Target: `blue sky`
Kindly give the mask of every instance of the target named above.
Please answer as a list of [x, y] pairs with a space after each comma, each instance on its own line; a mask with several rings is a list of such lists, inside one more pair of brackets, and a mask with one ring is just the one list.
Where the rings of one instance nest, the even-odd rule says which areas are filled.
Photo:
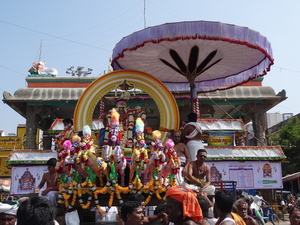
[[[299, 23], [300, 1], [258, 0], [247, 1], [237, 0], [212, 0], [208, 1], [196, 0], [145, 0], [146, 11], [144, 15], [144, 0], [119, 0], [105, 1], [99, 0], [71, 1], [67, 0], [61, 1], [54, 0], [50, 1], [0, 1], [0, 28], [1, 32], [0, 45], [1, 52], [0, 59], [0, 72], [2, 79], [0, 83], [0, 93], [6, 91], [12, 94], [18, 89], [28, 87], [25, 79], [33, 62], [39, 59], [40, 44], [42, 39], [42, 49], [41, 60], [46, 61], [47, 68], [56, 68], [59, 72], [58, 77], [71, 76], [64, 72], [71, 66], [82, 66], [93, 69], [92, 76], [100, 76], [108, 67], [108, 61], [114, 47], [123, 37], [149, 26], [153, 26], [170, 22], [202, 20], [223, 22], [248, 27], [259, 32], [268, 38], [272, 45], [275, 62], [270, 71], [264, 78], [263, 85], [273, 87], [276, 93], [285, 89], [289, 98], [268, 112], [293, 113], [297, 115], [300, 111], [299, 97], [300, 71], [299, 65], [300, 33]], [[4, 130], [6, 134], [16, 132], [17, 124], [25, 124], [25, 119], [18, 114], [6, 104], [0, 104], [1, 115], [0, 130]]]

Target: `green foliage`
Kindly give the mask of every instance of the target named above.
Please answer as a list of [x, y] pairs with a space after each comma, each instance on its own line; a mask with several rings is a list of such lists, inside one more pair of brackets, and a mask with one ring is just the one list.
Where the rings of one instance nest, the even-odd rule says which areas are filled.
[[282, 148], [287, 158], [286, 161], [290, 162], [288, 163], [282, 163], [283, 175], [284, 176], [292, 173], [299, 172], [300, 166], [300, 126], [298, 117], [292, 117], [287, 125], [283, 127], [279, 130], [278, 135], [274, 135], [269, 139], [271, 140], [277, 144], [281, 145]]

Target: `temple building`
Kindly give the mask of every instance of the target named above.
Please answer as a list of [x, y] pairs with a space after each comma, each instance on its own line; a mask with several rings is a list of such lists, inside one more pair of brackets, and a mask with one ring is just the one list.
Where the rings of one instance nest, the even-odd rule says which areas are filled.
[[[36, 75], [38, 76], [29, 76], [25, 79], [29, 87], [16, 90], [13, 95], [7, 92], [3, 91], [3, 102], [13, 109], [26, 119], [26, 133], [27, 139], [25, 149], [36, 149], [36, 133], [38, 128], [43, 131], [43, 149], [51, 149], [51, 137], [48, 132], [53, 122], [57, 119], [62, 119], [68, 117], [73, 118], [75, 107], [79, 98], [87, 87], [99, 77], [47, 77]], [[257, 78], [240, 86], [226, 90], [198, 94], [201, 119], [209, 120], [224, 119], [241, 119], [245, 125], [252, 120], [255, 140], [254, 145], [261, 146], [266, 146], [267, 143], [265, 133], [267, 128], [264, 117], [266, 112], [287, 98], [284, 90], [276, 94], [272, 87], [262, 85], [263, 78]], [[146, 112], [148, 125], [154, 129], [159, 129], [159, 110], [152, 98], [148, 95], [141, 91], [135, 90], [134, 96], [129, 103], [139, 105]], [[190, 112], [189, 90], [179, 92], [170, 90], [174, 96], [176, 100], [180, 114], [180, 121], [187, 121], [186, 115]], [[106, 94], [106, 111], [114, 107], [117, 100], [121, 98], [122, 93], [116, 90], [113, 90]], [[93, 115], [93, 119], [99, 119], [99, 107], [95, 107]]]

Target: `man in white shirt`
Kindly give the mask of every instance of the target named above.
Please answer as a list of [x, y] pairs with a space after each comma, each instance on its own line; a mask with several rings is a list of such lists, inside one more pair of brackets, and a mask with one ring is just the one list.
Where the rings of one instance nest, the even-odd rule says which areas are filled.
[[262, 211], [263, 202], [267, 204], [268, 206], [269, 204], [269, 203], [263, 199], [263, 198], [260, 191], [256, 191], [256, 195], [254, 197], [254, 202], [259, 208], [259, 212], [260, 210], [261, 215], [263, 215], [263, 209]]

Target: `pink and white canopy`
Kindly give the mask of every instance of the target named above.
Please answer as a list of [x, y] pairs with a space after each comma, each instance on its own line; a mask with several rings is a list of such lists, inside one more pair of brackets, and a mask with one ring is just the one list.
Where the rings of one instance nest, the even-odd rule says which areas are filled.
[[265, 75], [273, 63], [272, 51], [270, 42], [258, 32], [248, 28], [219, 22], [199, 21], [194, 21], [190, 22], [185, 22], [169, 23], [147, 28], [136, 32], [122, 39], [114, 48], [112, 58], [112, 65], [114, 70], [127, 69], [143, 71], [152, 75], [164, 82], [168, 87], [174, 91], [187, 90], [191, 87], [199, 92], [206, 92], [231, 88], [255, 78]]

